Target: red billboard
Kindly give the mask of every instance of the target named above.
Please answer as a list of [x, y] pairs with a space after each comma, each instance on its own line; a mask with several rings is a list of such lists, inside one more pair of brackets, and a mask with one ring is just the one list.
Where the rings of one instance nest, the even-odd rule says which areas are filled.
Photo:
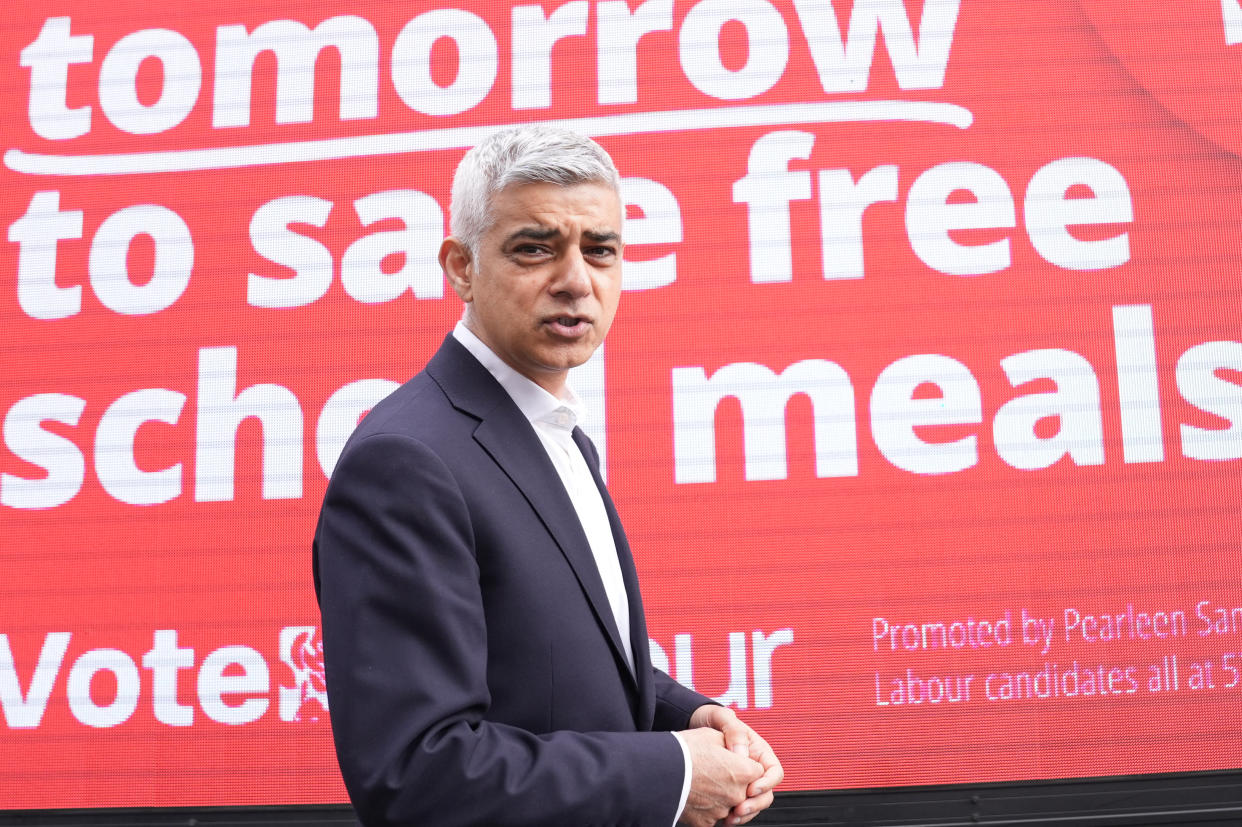
[[791, 790], [1102, 776], [1242, 767], [1235, 708], [1242, 693], [1242, 583], [1236, 569], [1242, 439], [1242, 289], [1237, 215], [1242, 207], [1242, 8], [1236, 0], [1045, 0], [625, 0], [524, 3], [200, 2], [53, 2], [12, 10], [1, 30], [3, 137], [0, 441], [0, 806], [7, 808], [283, 804], [345, 801], [332, 750], [308, 547], [328, 474], [358, 417], [427, 361], [462, 311], [436, 264], [455, 163], [489, 131], [514, 123], [556, 121], [598, 138], [621, 169], [628, 221], [624, 297], [607, 346], [574, 375], [639, 567], [655, 660], [680, 681], [733, 706], [774, 744]]

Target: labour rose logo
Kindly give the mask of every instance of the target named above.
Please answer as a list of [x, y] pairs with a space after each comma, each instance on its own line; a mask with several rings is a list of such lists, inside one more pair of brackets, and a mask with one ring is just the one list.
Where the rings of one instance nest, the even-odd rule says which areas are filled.
[[[316, 626], [291, 626], [282, 629], [279, 637], [280, 659], [289, 669], [293, 678], [293, 686], [281, 685], [279, 689], [279, 715], [281, 720], [295, 722], [319, 720], [319, 713], [328, 711], [328, 705], [324, 668], [322, 638]], [[316, 703], [305, 715], [306, 705], [312, 702]]]

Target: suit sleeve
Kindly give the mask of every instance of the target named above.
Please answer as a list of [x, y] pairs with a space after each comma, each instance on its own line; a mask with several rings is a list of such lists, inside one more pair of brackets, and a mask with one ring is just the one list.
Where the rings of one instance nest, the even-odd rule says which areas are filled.
[[689, 719], [694, 710], [705, 704], [717, 703], [693, 690], [685, 687], [661, 670], [653, 667], [653, 681], [656, 698], [656, 706], [653, 726], [653, 730], [678, 731], [689, 728]]
[[486, 630], [469, 511], [450, 471], [432, 450], [410, 437], [375, 434], [346, 446], [329, 484], [315, 539], [316, 578], [323, 621], [326, 673], [332, 724], [342, 775], [359, 816], [365, 825], [653, 825], [667, 827], [674, 819], [684, 771], [680, 747], [667, 733], [557, 732], [539, 735], [484, 719], [488, 708]]

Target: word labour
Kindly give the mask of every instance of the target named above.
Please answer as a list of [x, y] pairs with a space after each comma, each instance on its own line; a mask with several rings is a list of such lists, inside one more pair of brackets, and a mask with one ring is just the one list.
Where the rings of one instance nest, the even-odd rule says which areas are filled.
[[[0, 711], [9, 729], [35, 729], [63, 717], [93, 728], [112, 728], [146, 717], [170, 727], [188, 727], [206, 721], [236, 726], [256, 723], [275, 712], [281, 722], [325, 721], [328, 703], [322, 653], [322, 639], [317, 626], [297, 625], [281, 628], [276, 640], [279, 662], [287, 668], [274, 692], [271, 660], [261, 649], [246, 645], [225, 645], [201, 655], [198, 649], [184, 644], [185, 633], [175, 629], [154, 630], [149, 647], [141, 656], [115, 647], [76, 648], [74, 632], [62, 631], [46, 633], [37, 649], [27, 635], [0, 634]], [[794, 630], [784, 627], [773, 631], [731, 632], [727, 634], [728, 670], [727, 679], [710, 672], [698, 676], [700, 682], [726, 686], [718, 701], [741, 709], [774, 707], [774, 654], [794, 642]], [[674, 674], [679, 682], [693, 689], [695, 682], [693, 653], [710, 644], [703, 635], [675, 634], [672, 660], [655, 640], [648, 641], [654, 664]]]
[[[874, 673], [874, 706], [879, 707], [913, 707], [965, 703], [977, 700], [997, 702], [1107, 697], [1133, 695], [1140, 691], [1142, 676], [1135, 665], [1087, 664], [1075, 660], [1068, 665], [1044, 661], [1042, 668], [985, 673], [947, 673], [927, 674], [908, 668], [896, 676], [878, 672]], [[1152, 675], [1157, 674], [1160, 667], [1152, 666]]]

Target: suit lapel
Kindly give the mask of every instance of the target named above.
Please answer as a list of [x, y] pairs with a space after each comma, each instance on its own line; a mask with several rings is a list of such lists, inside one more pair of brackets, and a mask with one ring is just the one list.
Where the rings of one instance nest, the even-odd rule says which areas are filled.
[[589, 439], [581, 429], [575, 428], [572, 436], [586, 459], [605, 506], [617, 550], [629, 607], [631, 649], [633, 657], [634, 674], [640, 697], [641, 721], [645, 721], [648, 729], [653, 719], [655, 699], [652, 690], [648, 636], [635, 563], [617, 511], [599, 471], [598, 455]]
[[[571, 567], [610, 643], [623, 672], [628, 673], [618, 631], [594, 557], [571, 500], [534, 429], [509, 396], [484, 367], [458, 342], [449, 336], [425, 369], [440, 386], [454, 406], [481, 421], [474, 432], [474, 438], [518, 488], [541, 520]], [[621, 560], [633, 619], [636, 588], [626, 570], [628, 549]], [[616, 534], [615, 511], [607, 497], [605, 501]]]

